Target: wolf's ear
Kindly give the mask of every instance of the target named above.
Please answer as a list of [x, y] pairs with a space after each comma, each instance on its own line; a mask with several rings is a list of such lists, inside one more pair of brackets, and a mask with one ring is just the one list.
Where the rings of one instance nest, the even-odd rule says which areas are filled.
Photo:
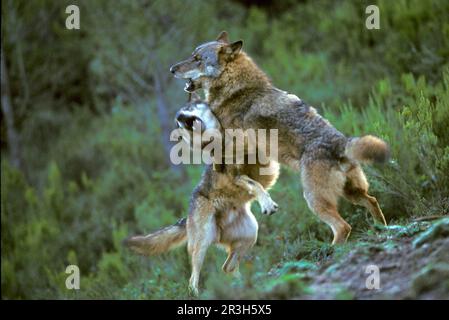
[[228, 34], [226, 31], [222, 31], [218, 36], [216, 40], [218, 42], [229, 43], [229, 39]]
[[241, 40], [234, 42], [223, 47], [222, 51], [228, 58], [229, 59], [234, 59], [239, 52], [240, 52], [243, 45], [243, 41]]
[[237, 54], [241, 51], [243, 45], [243, 41], [241, 39], [230, 44], [229, 46], [231, 50], [232, 54], [236, 55]]

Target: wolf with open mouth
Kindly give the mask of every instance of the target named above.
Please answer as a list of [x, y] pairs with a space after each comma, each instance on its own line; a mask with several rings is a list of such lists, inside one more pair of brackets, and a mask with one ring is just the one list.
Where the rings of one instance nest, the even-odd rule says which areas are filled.
[[[217, 166], [209, 165], [203, 174], [200, 182], [192, 193], [188, 217], [180, 220], [175, 224], [144, 236], [134, 236], [127, 239], [124, 243], [134, 252], [145, 255], [151, 255], [161, 253], [187, 242], [188, 253], [191, 257], [192, 271], [189, 287], [193, 294], [198, 295], [198, 285], [200, 272], [208, 247], [214, 243], [219, 245], [227, 251], [228, 256], [222, 268], [224, 272], [230, 272], [238, 274], [239, 263], [242, 258], [253, 246], [257, 240], [258, 224], [250, 209], [251, 202], [257, 200], [261, 208], [262, 213], [270, 215], [279, 209], [277, 205], [271, 198], [267, 191], [277, 180], [279, 173], [279, 164], [273, 160], [266, 164], [225, 164]], [[176, 124], [185, 131], [186, 139], [189, 145], [195, 130], [220, 130], [221, 126], [209, 108], [207, 104], [200, 100], [198, 96], [193, 95], [193, 99], [186, 104], [176, 115]], [[260, 166], [268, 167], [271, 174], [260, 175]]]
[[190, 57], [172, 66], [170, 70], [176, 78], [189, 80], [185, 90], [204, 89], [206, 101], [224, 129], [232, 128], [251, 129], [278, 129], [279, 162], [301, 172], [301, 177], [305, 198], [310, 209], [323, 221], [330, 226], [334, 235], [332, 243], [344, 243], [350, 235], [351, 227], [338, 213], [338, 199], [343, 197], [353, 203], [367, 208], [376, 222], [386, 225], [386, 221], [375, 197], [368, 194], [369, 185], [360, 163], [385, 162], [389, 156], [389, 147], [383, 140], [370, 135], [359, 137], [347, 137], [336, 129], [313, 108], [297, 97], [274, 87], [266, 75], [242, 49], [243, 41], [230, 42], [226, 32], [222, 32], [215, 41], [206, 42], [195, 49]]

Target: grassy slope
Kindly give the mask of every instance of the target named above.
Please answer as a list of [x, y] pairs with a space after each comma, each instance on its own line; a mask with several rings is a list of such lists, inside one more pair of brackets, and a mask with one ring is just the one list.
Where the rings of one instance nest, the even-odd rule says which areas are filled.
[[[447, 249], [449, 245], [449, 217], [433, 222], [424, 221], [414, 222], [404, 226], [397, 225], [374, 229], [357, 239], [335, 247], [318, 244], [311, 246], [309, 259], [294, 260], [286, 261], [277, 265], [265, 276], [259, 279], [259, 283], [252, 292], [247, 289], [233, 291], [232, 296], [226, 295], [218, 296], [222, 298], [241, 297], [241, 298], [310, 299], [449, 299], [449, 253]], [[367, 290], [366, 281], [370, 273], [365, 273], [368, 265], [375, 265], [379, 267], [380, 273], [380, 289]]]

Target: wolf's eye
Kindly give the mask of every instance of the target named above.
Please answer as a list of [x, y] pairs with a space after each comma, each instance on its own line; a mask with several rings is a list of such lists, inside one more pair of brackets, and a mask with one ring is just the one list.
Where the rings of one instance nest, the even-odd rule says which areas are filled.
[[198, 61], [197, 62], [201, 60], [201, 57], [199, 55], [195, 55], [194, 57], [194, 61]]

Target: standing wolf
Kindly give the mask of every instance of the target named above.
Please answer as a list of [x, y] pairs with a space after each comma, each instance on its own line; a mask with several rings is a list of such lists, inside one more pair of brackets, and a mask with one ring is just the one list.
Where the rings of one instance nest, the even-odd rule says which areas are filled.
[[[270, 215], [276, 211], [278, 206], [271, 198], [267, 191], [277, 180], [279, 173], [279, 164], [274, 161], [270, 161], [265, 164], [258, 163], [252, 164], [225, 164], [213, 169], [213, 165], [207, 166], [199, 183], [192, 194], [188, 217], [180, 220], [175, 224], [144, 236], [133, 236], [126, 240], [125, 244], [131, 249], [139, 254], [150, 255], [161, 253], [187, 242], [188, 251], [191, 258], [192, 272], [189, 285], [190, 290], [194, 295], [198, 295], [198, 285], [200, 272], [208, 247], [215, 242], [227, 250], [228, 256], [222, 268], [224, 272], [238, 273], [239, 263], [248, 250], [252, 248], [257, 239], [258, 225], [256, 220], [250, 209], [251, 202], [256, 199], [261, 208], [262, 213]], [[193, 139], [193, 131], [198, 130], [221, 130], [220, 125], [207, 105], [201, 101], [199, 97], [195, 97], [177, 113], [176, 119], [178, 126], [185, 131], [190, 143]], [[260, 170], [261, 166], [267, 169], [265, 175], [261, 175]]]
[[189, 80], [195, 88], [202, 88], [205, 92], [207, 102], [223, 128], [262, 129], [278, 129], [279, 161], [301, 172], [304, 195], [310, 209], [323, 221], [329, 225], [333, 232], [333, 244], [346, 242], [352, 228], [340, 215], [337, 207], [339, 198], [342, 196], [353, 203], [367, 208], [377, 222], [387, 225], [385, 219], [376, 199], [368, 194], [368, 183], [359, 163], [383, 162], [388, 159], [389, 151], [387, 144], [379, 138], [370, 135], [361, 137], [349, 138], [345, 136], [336, 129], [313, 108], [299, 99], [292, 99], [291, 95], [274, 87], [266, 75], [242, 49], [243, 41], [229, 43], [227, 32], [222, 32], [215, 41], [205, 43], [196, 48], [189, 58], [172, 66], [170, 70], [176, 77]]

